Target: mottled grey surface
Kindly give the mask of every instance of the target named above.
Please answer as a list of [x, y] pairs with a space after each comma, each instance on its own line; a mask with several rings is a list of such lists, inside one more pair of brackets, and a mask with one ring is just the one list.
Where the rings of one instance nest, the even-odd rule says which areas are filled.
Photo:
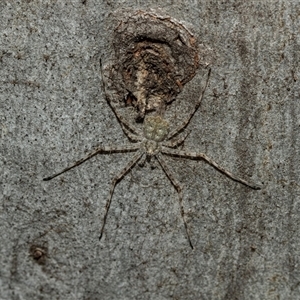
[[[7, 1], [0, 2], [0, 177], [1, 200], [0, 291], [1, 299], [299, 299], [300, 287], [299, 248], [300, 244], [299, 128], [300, 124], [299, 79], [300, 43], [299, 26], [300, 5], [298, 0], [288, 1], [116, 1]], [[213, 58], [211, 79], [201, 106], [190, 125], [191, 132], [185, 143], [184, 148], [202, 151], [241, 178], [263, 185], [262, 191], [255, 191], [232, 181], [203, 162], [167, 158], [167, 163], [184, 187], [184, 207], [195, 250], [189, 247], [180, 215], [177, 194], [157, 164], [136, 167], [120, 182], [115, 191], [103, 239], [98, 240], [111, 180], [130, 158], [130, 154], [103, 155], [94, 158], [76, 169], [48, 182], [43, 182], [42, 178], [60, 170], [98, 145], [128, 142], [103, 96], [100, 85], [99, 56], [109, 57], [113, 27], [109, 17], [117, 10], [143, 9], [170, 16], [185, 23], [204, 45], [212, 50]], [[199, 92], [206, 73], [199, 71], [199, 75], [190, 82], [172, 105], [169, 122], [174, 125], [189, 111]], [[45, 260], [33, 259], [33, 247], [40, 247], [47, 252]]]

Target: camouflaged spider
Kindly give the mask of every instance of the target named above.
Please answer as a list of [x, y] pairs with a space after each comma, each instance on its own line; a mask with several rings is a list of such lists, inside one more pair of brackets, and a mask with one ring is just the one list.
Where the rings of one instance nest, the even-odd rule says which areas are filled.
[[127, 172], [136, 165], [136, 164], [143, 156], [150, 159], [153, 157], [158, 161], [164, 172], [176, 190], [179, 196], [181, 215], [184, 224], [187, 238], [192, 249], [193, 247], [184, 214], [184, 211], [182, 202], [183, 198], [181, 185], [175, 178], [166, 164], [162, 155], [167, 155], [175, 157], [204, 160], [216, 169], [231, 179], [240, 183], [252, 189], [257, 190], [261, 188], [235, 176], [220, 166], [206, 155], [204, 153], [200, 153], [176, 149], [186, 138], [188, 134], [184, 134], [179, 138], [175, 137], [184, 130], [187, 126], [199, 107], [209, 80], [211, 70], [209, 70], [205, 86], [193, 110], [182, 124], [174, 130], [170, 132], [168, 122], [160, 116], [146, 116], [143, 125], [143, 131], [134, 127], [125, 120], [110, 103], [103, 77], [102, 80], [103, 90], [106, 98], [121, 126], [125, 134], [133, 144], [121, 146], [107, 146], [101, 147], [91, 153], [86, 157], [76, 162], [62, 171], [44, 179], [46, 181], [50, 180], [74, 168], [98, 154], [104, 154], [132, 152], [137, 152], [127, 164], [112, 181], [111, 185], [109, 198], [106, 204], [106, 211], [104, 217], [99, 239], [102, 238], [112, 198], [116, 184], [123, 179]]

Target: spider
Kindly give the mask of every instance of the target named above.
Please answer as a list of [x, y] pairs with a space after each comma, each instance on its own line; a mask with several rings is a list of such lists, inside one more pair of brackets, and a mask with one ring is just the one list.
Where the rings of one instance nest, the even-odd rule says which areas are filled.
[[260, 190], [259, 186], [250, 183], [234, 175], [222, 167], [210, 158], [205, 153], [199, 153], [186, 150], [180, 150], [176, 148], [183, 143], [189, 133], [181, 133], [187, 126], [199, 107], [208, 84], [211, 70], [209, 69], [205, 86], [199, 98], [196, 102], [195, 107], [182, 124], [172, 131], [170, 131], [168, 122], [162, 116], [156, 115], [149, 115], [144, 118], [143, 130], [136, 128], [117, 112], [117, 110], [111, 105], [103, 78], [102, 72], [102, 86], [105, 98], [112, 109], [125, 134], [132, 143], [121, 146], [106, 146], [100, 147], [85, 157], [59, 172], [42, 180], [46, 181], [50, 180], [78, 166], [93, 157], [99, 154], [124, 153], [129, 152], [136, 152], [132, 158], [127, 164], [113, 179], [111, 184], [109, 197], [106, 204], [106, 209], [100, 233], [99, 241], [102, 238], [113, 194], [116, 186], [124, 177], [143, 157], [148, 159], [155, 158], [177, 192], [179, 197], [180, 211], [189, 245], [194, 249], [190, 236], [185, 216], [182, 202], [183, 198], [182, 187], [168, 167], [164, 159], [164, 155], [197, 160], [203, 160], [231, 179], [255, 190]]

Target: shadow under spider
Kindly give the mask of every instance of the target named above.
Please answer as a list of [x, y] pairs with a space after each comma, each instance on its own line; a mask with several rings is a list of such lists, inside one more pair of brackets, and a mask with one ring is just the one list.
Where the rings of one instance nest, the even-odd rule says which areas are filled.
[[147, 116], [144, 121], [143, 127], [143, 131], [134, 127], [123, 118], [111, 104], [106, 88], [102, 71], [102, 86], [106, 100], [112, 109], [122, 128], [125, 134], [132, 143], [127, 145], [119, 146], [106, 146], [100, 147], [84, 158], [76, 162], [70, 166], [51, 176], [44, 178], [43, 181], [48, 181], [78, 166], [93, 157], [99, 154], [124, 153], [127, 152], [137, 152], [127, 164], [113, 179], [111, 185], [109, 198], [106, 204], [106, 211], [104, 217], [99, 239], [102, 238], [112, 198], [116, 184], [135, 166], [137, 162], [143, 158], [151, 159], [153, 157], [158, 161], [164, 172], [178, 193], [181, 215], [185, 228], [188, 241], [192, 249], [194, 249], [190, 236], [184, 213], [182, 201], [183, 200], [182, 187], [168, 167], [164, 160], [164, 155], [168, 155], [174, 157], [179, 157], [197, 160], [204, 160], [217, 170], [233, 180], [255, 190], [260, 190], [259, 186], [250, 183], [234, 175], [219, 165], [205, 154], [186, 150], [182, 150], [176, 149], [185, 139], [189, 133], [181, 133], [187, 126], [199, 107], [208, 84], [210, 76], [211, 69], [209, 69], [205, 86], [193, 110], [182, 124], [174, 130], [170, 132], [168, 122], [160, 116]]

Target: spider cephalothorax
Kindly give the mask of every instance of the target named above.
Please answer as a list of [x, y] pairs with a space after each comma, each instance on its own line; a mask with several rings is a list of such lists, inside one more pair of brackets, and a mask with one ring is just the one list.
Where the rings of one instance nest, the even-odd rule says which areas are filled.
[[[182, 203], [183, 197], [181, 184], [177, 181], [164, 160], [164, 155], [193, 159], [204, 160], [216, 169], [231, 179], [253, 189], [259, 190], [261, 188], [252, 184], [234, 175], [209, 158], [206, 154], [187, 150], [180, 150], [176, 147], [181, 144], [187, 136], [185, 133], [178, 138], [176, 136], [184, 130], [199, 107], [209, 80], [210, 70], [209, 71], [206, 84], [196, 104], [194, 109], [183, 123], [174, 130], [170, 132], [168, 122], [160, 116], [147, 116], [144, 121], [143, 131], [133, 127], [114, 109], [113, 110], [124, 132], [133, 143], [121, 146], [105, 146], [99, 148], [84, 158], [58, 173], [44, 179], [45, 181], [50, 180], [59, 175], [79, 165], [98, 154], [107, 154], [125, 152], [137, 152], [128, 163], [112, 181], [109, 198], [106, 205], [106, 211], [100, 235], [100, 239], [102, 238], [111, 201], [116, 184], [132, 169], [139, 160], [146, 155], [148, 157], [155, 157], [170, 181], [178, 193], [182, 217], [190, 246], [193, 248], [184, 214], [183, 204]], [[108, 102], [109, 100], [106, 91], [105, 86], [103, 81], [103, 89]]]

